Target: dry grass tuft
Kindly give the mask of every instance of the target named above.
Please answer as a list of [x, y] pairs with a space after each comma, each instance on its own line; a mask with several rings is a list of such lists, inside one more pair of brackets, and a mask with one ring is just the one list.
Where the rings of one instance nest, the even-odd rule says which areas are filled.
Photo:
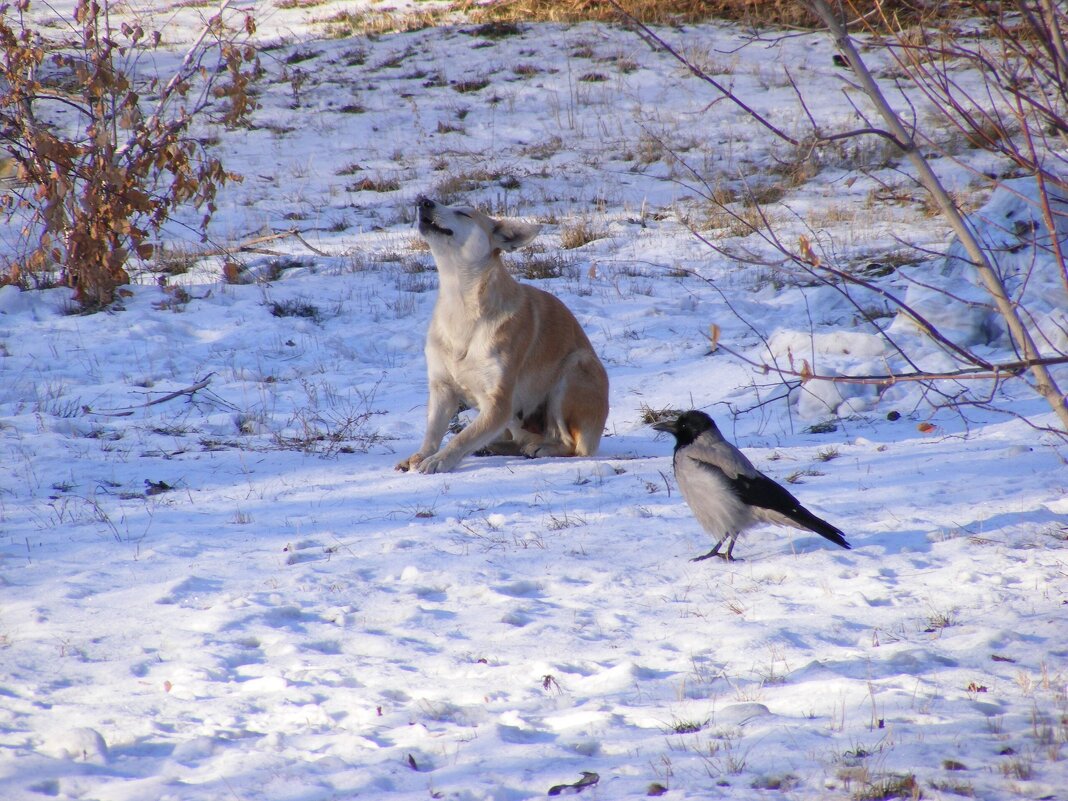
[[519, 254], [514, 254], [509, 263], [511, 272], [516, 275], [526, 280], [538, 280], [551, 279], [571, 276], [574, 272], [574, 261], [570, 256], [555, 250], [549, 252], [536, 243]]
[[639, 421], [644, 425], [649, 425], [666, 420], [674, 420], [683, 413], [682, 409], [667, 407], [656, 409], [642, 402], [639, 407]]
[[161, 247], [156, 250], [149, 266], [149, 271], [158, 275], [173, 276], [184, 274], [190, 271], [201, 257], [200, 253], [195, 249], [179, 245], [173, 245], [168, 247]]
[[607, 237], [608, 233], [605, 228], [592, 222], [592, 221], [585, 217], [562, 225], [560, 229], [560, 237], [561, 247], [568, 250], [581, 247], [593, 241]]
[[373, 177], [368, 177], [356, 182], [348, 187], [348, 191], [359, 192], [372, 192], [381, 193], [397, 191], [401, 188], [400, 181], [394, 177], [378, 176]]
[[301, 10], [317, 7], [325, 4], [328, 0], [276, 0], [275, 4], [278, 9], [285, 10], [292, 10], [296, 9]]
[[392, 12], [352, 11], [345, 10], [317, 20], [325, 26], [328, 37], [339, 39], [362, 35], [367, 36], [377, 36], [386, 34], [417, 31], [443, 24], [447, 16], [440, 11], [435, 10], [401, 14]]
[[479, 91], [489, 86], [490, 82], [488, 78], [476, 78], [474, 79], [462, 80], [452, 83], [452, 87], [456, 92], [463, 93], [470, 93]]
[[881, 777], [865, 785], [852, 793], [851, 798], [855, 801], [888, 801], [892, 799], [917, 799], [922, 798], [922, 790], [913, 773], [905, 775], [890, 775]]
[[477, 167], [471, 169], [448, 173], [435, 185], [432, 195], [441, 202], [447, 204], [462, 200], [465, 195], [494, 185], [507, 190], [518, 189], [521, 185], [520, 179], [516, 176], [498, 169]]

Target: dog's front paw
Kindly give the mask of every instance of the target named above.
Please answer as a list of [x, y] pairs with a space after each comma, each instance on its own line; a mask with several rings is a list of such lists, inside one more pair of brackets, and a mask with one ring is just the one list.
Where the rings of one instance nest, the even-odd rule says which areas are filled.
[[457, 460], [448, 457], [440, 452], [423, 459], [418, 465], [418, 470], [425, 474], [430, 474], [448, 472], [452, 470]]
[[423, 460], [423, 455], [419, 451], [406, 459], [396, 464], [395, 469], [402, 472], [406, 472], [417, 468]]

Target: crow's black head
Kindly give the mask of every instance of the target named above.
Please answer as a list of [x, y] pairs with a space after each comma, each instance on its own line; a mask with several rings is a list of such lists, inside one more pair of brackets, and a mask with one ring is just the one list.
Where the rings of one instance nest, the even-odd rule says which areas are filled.
[[658, 422], [652, 426], [655, 430], [671, 432], [676, 438], [676, 449], [687, 446], [703, 433], [710, 430], [716, 430], [716, 426], [713, 420], [705, 413], [697, 410], [693, 410], [682, 413], [677, 419]]

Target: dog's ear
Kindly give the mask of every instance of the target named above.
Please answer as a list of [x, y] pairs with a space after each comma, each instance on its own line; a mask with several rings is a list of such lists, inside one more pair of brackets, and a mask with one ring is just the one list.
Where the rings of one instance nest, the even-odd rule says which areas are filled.
[[515, 251], [527, 245], [534, 239], [541, 229], [540, 224], [528, 223], [511, 219], [494, 221], [491, 237], [494, 247], [506, 252]]

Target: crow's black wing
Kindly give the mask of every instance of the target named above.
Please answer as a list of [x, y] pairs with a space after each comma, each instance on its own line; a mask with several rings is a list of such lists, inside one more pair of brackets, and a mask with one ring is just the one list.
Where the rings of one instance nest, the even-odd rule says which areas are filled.
[[846, 549], [852, 548], [845, 539], [841, 530], [810, 512], [786, 489], [762, 473], [757, 472], [755, 477], [743, 475], [727, 478], [732, 489], [744, 503], [750, 506], [768, 510], [775, 512], [816, 533]]

